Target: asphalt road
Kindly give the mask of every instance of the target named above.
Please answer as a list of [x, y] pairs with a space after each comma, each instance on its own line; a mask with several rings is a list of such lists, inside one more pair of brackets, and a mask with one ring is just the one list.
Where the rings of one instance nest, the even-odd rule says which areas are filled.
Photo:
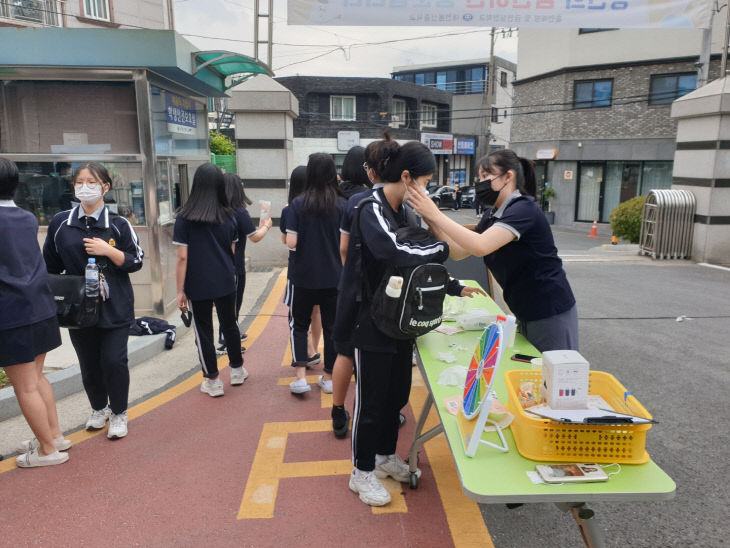
[[[594, 369], [611, 372], [640, 400], [659, 422], [647, 434], [647, 448], [653, 460], [667, 472], [677, 484], [676, 499], [664, 502], [614, 503], [591, 504], [608, 546], [662, 547], [667, 546], [726, 546], [730, 528], [727, 517], [730, 504], [727, 481], [730, 406], [726, 392], [730, 383], [730, 271], [695, 265], [689, 262], [655, 261], [637, 256], [635, 261], [615, 261], [603, 254], [594, 262], [565, 260], [566, 272], [577, 299], [579, 315], [580, 350]], [[482, 513], [497, 548], [538, 544], [542, 548], [583, 546], [574, 521], [551, 504], [533, 504], [510, 510], [503, 505], [483, 505]], [[578, 230], [557, 228], [554, 232], [561, 256], [587, 251], [603, 242], [588, 238]], [[478, 260], [471, 263], [471, 278], [482, 265]]]

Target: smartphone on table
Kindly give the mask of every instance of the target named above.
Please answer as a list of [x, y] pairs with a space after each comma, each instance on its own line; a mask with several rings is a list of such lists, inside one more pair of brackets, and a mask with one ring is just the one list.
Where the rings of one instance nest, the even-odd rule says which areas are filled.
[[515, 353], [511, 358], [512, 360], [527, 363], [531, 363], [531, 360], [540, 356], [532, 356], [523, 354]]
[[600, 465], [593, 463], [573, 463], [569, 464], [549, 465], [536, 465], [536, 470], [545, 483], [565, 483], [588, 482], [598, 482], [607, 481], [609, 478]]

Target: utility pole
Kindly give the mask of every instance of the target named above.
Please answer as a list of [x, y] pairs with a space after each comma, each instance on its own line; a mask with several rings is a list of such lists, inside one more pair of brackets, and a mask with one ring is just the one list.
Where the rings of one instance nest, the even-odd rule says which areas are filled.
[[496, 28], [492, 27], [490, 35], [490, 55], [487, 78], [487, 97], [486, 95], [487, 111], [485, 129], [485, 136], [487, 140], [487, 147], [485, 153], [489, 153], [489, 145], [491, 138], [491, 129], [492, 109], [495, 99], [494, 86], [495, 58], [494, 54], [495, 42], [496, 38], [495, 33]]
[[[255, 0], [254, 13], [254, 58], [265, 63], [272, 70], [273, 56], [273, 0], [268, 0], [268, 13], [261, 13], [260, 4], [260, 0]], [[261, 18], [267, 18], [267, 29], [266, 40], [259, 40]], [[259, 44], [267, 44], [267, 56], [265, 61], [259, 58]]]
[[720, 78], [724, 78], [727, 73], [728, 45], [730, 38], [730, 8], [726, 7], [727, 11], [726, 15], [726, 19], [724, 33], [724, 46], [722, 49], [721, 65]]

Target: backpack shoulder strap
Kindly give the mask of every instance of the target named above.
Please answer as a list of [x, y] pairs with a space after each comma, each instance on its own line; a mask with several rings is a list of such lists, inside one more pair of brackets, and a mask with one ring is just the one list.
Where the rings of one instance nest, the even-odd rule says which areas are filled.
[[350, 230], [350, 246], [354, 246], [355, 251], [348, 260], [356, 260], [358, 263], [355, 268], [357, 275], [357, 286], [356, 302], [362, 302], [363, 292], [363, 287], [369, 297], [372, 293], [367, 276], [363, 276], [362, 267], [362, 241], [360, 227], [360, 215], [363, 208], [370, 203], [378, 203], [376, 199], [371, 195], [360, 200], [355, 207]]

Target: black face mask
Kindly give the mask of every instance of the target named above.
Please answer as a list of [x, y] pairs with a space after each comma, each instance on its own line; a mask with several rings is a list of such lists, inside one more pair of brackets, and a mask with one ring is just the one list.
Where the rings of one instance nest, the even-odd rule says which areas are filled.
[[492, 179], [488, 179], [477, 184], [475, 188], [476, 198], [483, 204], [489, 206], [493, 206], [495, 203], [499, 195], [499, 191], [493, 190], [491, 185]]

